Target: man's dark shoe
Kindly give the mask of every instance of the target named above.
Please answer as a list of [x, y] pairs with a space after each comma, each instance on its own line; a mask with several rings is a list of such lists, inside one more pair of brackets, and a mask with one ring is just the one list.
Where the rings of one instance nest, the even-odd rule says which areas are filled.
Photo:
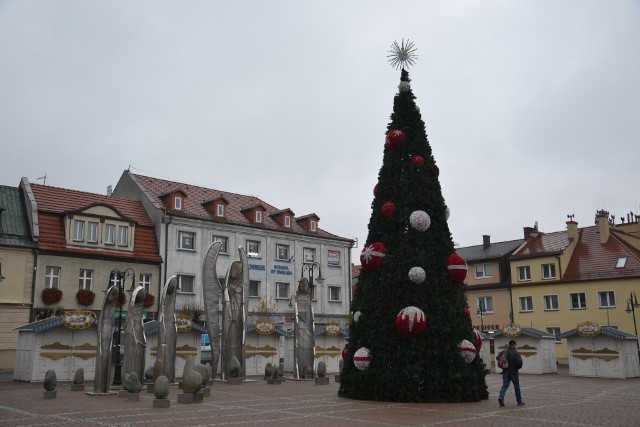
[[523, 402], [519, 402], [518, 401], [517, 406], [525, 406], [525, 403]]
[[498, 399], [499, 405], [501, 406], [505, 406], [504, 401], [503, 399]]

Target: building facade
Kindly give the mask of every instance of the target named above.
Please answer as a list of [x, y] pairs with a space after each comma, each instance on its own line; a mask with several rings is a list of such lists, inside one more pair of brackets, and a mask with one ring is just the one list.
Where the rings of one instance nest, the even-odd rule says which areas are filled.
[[[314, 278], [313, 303], [316, 325], [316, 356], [324, 357], [329, 367], [337, 364], [348, 324], [351, 295], [351, 275], [350, 252], [354, 241], [325, 232], [319, 226], [319, 217], [314, 213], [296, 217], [293, 210], [277, 208], [257, 198], [203, 187], [144, 176], [125, 171], [114, 189], [113, 196], [141, 201], [154, 225], [164, 263], [162, 269], [162, 282], [176, 274], [179, 284], [176, 308], [185, 312], [194, 307], [203, 310], [202, 281], [202, 266], [208, 247], [216, 240], [222, 242], [217, 268], [218, 275], [224, 275], [232, 262], [238, 259], [238, 248], [243, 247], [247, 251], [249, 268], [248, 305], [247, 374], [264, 374], [264, 364], [282, 361], [290, 368], [293, 350], [291, 337], [293, 326], [292, 302], [301, 276]], [[262, 320], [274, 326], [260, 327]], [[325, 281], [318, 280], [319, 273]]]

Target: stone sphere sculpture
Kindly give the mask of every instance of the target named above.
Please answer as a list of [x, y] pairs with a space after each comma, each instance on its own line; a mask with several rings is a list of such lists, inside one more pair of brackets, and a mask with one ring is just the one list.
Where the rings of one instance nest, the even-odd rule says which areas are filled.
[[131, 393], [138, 393], [142, 390], [142, 385], [138, 377], [137, 373], [133, 372], [125, 375], [125, 379], [123, 385], [124, 389]]
[[194, 369], [196, 365], [196, 362], [194, 357], [193, 356], [189, 356], [186, 361], [183, 370], [183, 381], [186, 376], [187, 372]]
[[324, 361], [320, 361], [317, 366], [317, 370], [316, 372], [318, 377], [323, 378], [326, 376], [326, 365]]
[[202, 378], [201, 374], [197, 371], [193, 370], [188, 370], [183, 378], [183, 391], [186, 393], [196, 394], [201, 390], [202, 386]]
[[80, 368], [75, 372], [73, 380], [73, 384], [84, 384], [84, 369], [82, 368]]
[[55, 391], [57, 386], [57, 376], [54, 370], [52, 369], [51, 369], [46, 372], [43, 385], [45, 390], [48, 391]]
[[167, 377], [161, 374], [156, 380], [154, 386], [154, 394], [157, 399], [166, 399], [169, 394], [169, 381]]
[[205, 366], [201, 364], [197, 364], [194, 370], [201, 374], [202, 380], [202, 387], [206, 387], [207, 383], [209, 380], [209, 372], [206, 366]]
[[154, 367], [149, 367], [145, 370], [144, 374], [145, 380], [149, 380], [153, 379], [154, 375]]
[[240, 376], [241, 365], [237, 358], [234, 356], [232, 356], [230, 362], [230, 377], [233, 378], [239, 378]]
[[267, 378], [271, 378], [272, 368], [273, 370], [273, 366], [270, 362], [265, 365], [265, 370], [264, 377]]

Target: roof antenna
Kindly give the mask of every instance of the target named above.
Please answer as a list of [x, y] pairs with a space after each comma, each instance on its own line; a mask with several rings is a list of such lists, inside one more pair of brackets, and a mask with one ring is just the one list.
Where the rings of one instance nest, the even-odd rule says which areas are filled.
[[45, 175], [42, 177], [37, 178], [36, 180], [43, 180], [43, 185], [46, 185], [46, 181], [47, 175], [46, 177], [46, 173], [45, 171]]

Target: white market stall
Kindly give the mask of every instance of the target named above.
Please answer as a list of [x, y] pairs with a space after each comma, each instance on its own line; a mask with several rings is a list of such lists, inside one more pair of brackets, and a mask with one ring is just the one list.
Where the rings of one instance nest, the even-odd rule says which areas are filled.
[[91, 311], [69, 311], [60, 316], [55, 316], [18, 327], [18, 344], [14, 374], [14, 380], [23, 381], [43, 381], [47, 371], [53, 368], [59, 381], [72, 381], [77, 369], [84, 368], [84, 380], [93, 380], [95, 375], [96, 350], [97, 338], [96, 315]]
[[[546, 332], [533, 328], [522, 328], [518, 325], [514, 325], [506, 328], [493, 334], [495, 353], [497, 354], [508, 347], [508, 343], [511, 339], [516, 341], [516, 348], [522, 357], [523, 361], [523, 366], [519, 372], [525, 374], [540, 374], [557, 373], [557, 366], [555, 336]], [[502, 369], [495, 364], [495, 372], [501, 373]]]
[[623, 379], [640, 377], [640, 367], [639, 363], [637, 337], [619, 330], [608, 327], [601, 327], [594, 323], [586, 322], [578, 324], [578, 328], [562, 333], [559, 337], [567, 339], [569, 358], [569, 375], [592, 377], [619, 378]]

